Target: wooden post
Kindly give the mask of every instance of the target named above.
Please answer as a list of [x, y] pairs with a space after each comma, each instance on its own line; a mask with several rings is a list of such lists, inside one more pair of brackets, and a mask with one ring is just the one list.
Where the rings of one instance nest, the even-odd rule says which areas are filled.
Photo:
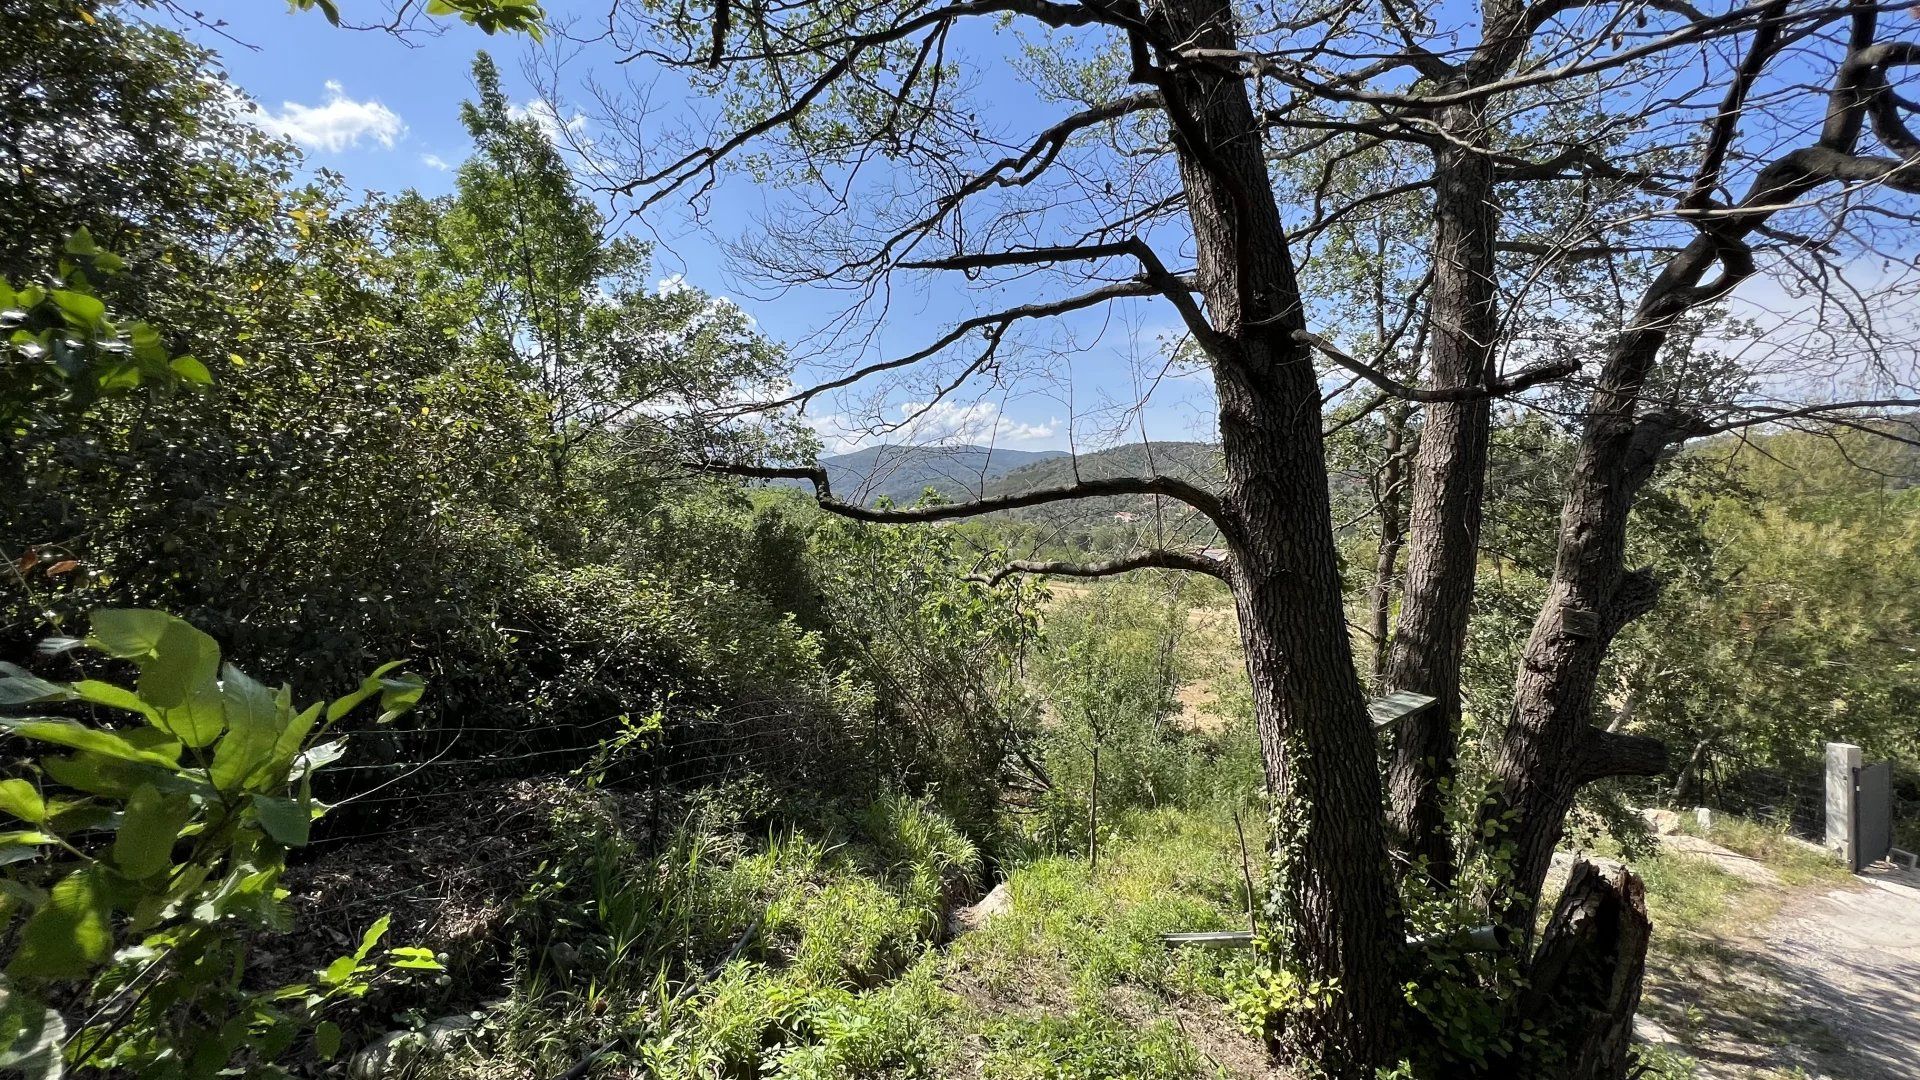
[[1098, 840], [1097, 827], [1097, 794], [1099, 774], [1099, 742], [1097, 738], [1092, 744], [1091, 757], [1091, 775], [1089, 795], [1088, 831], [1089, 849], [1089, 873], [1097, 869]]

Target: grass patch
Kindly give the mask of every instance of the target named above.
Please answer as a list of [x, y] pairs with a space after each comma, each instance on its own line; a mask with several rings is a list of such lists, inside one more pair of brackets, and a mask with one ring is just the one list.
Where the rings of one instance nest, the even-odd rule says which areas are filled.
[[1084, 1080], [1095, 1077], [1125, 1077], [1129, 1080], [1186, 1080], [1207, 1075], [1200, 1056], [1174, 1025], [1164, 1020], [1138, 1027], [1098, 1008], [1088, 1007], [1066, 1016], [1038, 1015], [1014, 1017], [994, 1022], [984, 1032], [988, 1050], [981, 1069], [987, 1080]]
[[1705, 838], [1722, 846], [1760, 861], [1776, 872], [1786, 886], [1797, 887], [1818, 884], [1842, 884], [1851, 880], [1851, 875], [1841, 861], [1824, 851], [1797, 840], [1780, 827], [1739, 817], [1716, 814], [1711, 829], [1705, 832]]
[[955, 958], [997, 996], [1030, 996], [1047, 989], [1078, 996], [1094, 995], [1125, 982], [1158, 992], [1220, 995], [1230, 966], [1245, 962], [1245, 955], [1199, 949], [1169, 950], [1161, 940], [1162, 933], [1246, 927], [1247, 900], [1234, 827], [1226, 813], [1163, 810], [1131, 814], [1120, 839], [1103, 846], [1100, 867], [1091, 871], [1083, 859], [1045, 857], [1018, 869], [1008, 879], [1013, 908], [955, 944]]
[[1736, 932], [1740, 926], [1729, 918], [1746, 905], [1739, 902], [1754, 890], [1753, 886], [1703, 858], [1691, 855], [1659, 854], [1636, 863], [1635, 868], [1645, 882], [1648, 910], [1656, 926], [1656, 943], [1659, 939], [1658, 931], [1719, 934]]
[[912, 800], [883, 798], [841, 833], [778, 832], [757, 843], [736, 836], [684, 833], [660, 852], [642, 855], [622, 838], [616, 820], [570, 821], [575, 845], [528, 888], [516, 985], [486, 1023], [484, 1054], [471, 1050], [428, 1065], [428, 1075], [458, 1078], [552, 1075], [570, 1068], [591, 1047], [611, 1045], [605, 1065], [667, 1080], [708, 1080], [713, 1077], [774, 1077], [794, 1080], [924, 1080], [954, 1051], [960, 999], [943, 988], [944, 964], [932, 945], [947, 904], [981, 863], [977, 849], [929, 806]]

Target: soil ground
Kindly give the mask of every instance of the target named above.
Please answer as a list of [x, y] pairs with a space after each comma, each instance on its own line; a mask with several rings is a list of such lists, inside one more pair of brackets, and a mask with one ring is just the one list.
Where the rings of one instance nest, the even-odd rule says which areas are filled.
[[1920, 874], [1883, 867], [1841, 887], [1823, 886], [1753, 899], [1761, 906], [1777, 900], [1779, 911], [1747, 934], [1707, 935], [1670, 948], [1653, 965], [1642, 1010], [1641, 1037], [1668, 1044], [1698, 1061], [1702, 1077], [1741, 1080], [1804, 1077], [1825, 1080], [1912, 1080], [1920, 1075]]

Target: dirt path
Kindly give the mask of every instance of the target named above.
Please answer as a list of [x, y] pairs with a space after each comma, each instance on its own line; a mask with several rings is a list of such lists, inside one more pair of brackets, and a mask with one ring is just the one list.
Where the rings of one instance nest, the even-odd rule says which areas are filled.
[[1827, 887], [1790, 897], [1780, 911], [1751, 934], [1733, 938], [1703, 937], [1668, 945], [1668, 955], [1650, 973], [1639, 1026], [1643, 1041], [1670, 1044], [1699, 1062], [1701, 1076], [1715, 1080], [1755, 1080], [1796, 1077], [1824, 1080], [1912, 1080], [1920, 1076], [1920, 873], [1882, 869], [1839, 888]]
[[1920, 1075], [1920, 873], [1886, 870], [1863, 876], [1864, 888], [1835, 890], [1788, 907], [1764, 935], [1788, 990], [1844, 1044], [1828, 1057], [1846, 1070], [1828, 1074], [1845, 1080], [1909, 1080]]

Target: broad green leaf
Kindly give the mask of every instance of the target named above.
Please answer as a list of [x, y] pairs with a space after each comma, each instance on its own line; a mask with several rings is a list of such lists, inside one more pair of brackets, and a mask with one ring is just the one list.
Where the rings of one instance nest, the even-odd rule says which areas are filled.
[[323, 708], [322, 703], [316, 702], [291, 720], [277, 738], [267, 768], [273, 774], [283, 776], [289, 781], [331, 762], [339, 753], [320, 761], [313, 752], [302, 753], [303, 746]]
[[143, 660], [153, 655], [167, 627], [178, 620], [162, 612], [137, 609], [102, 609], [91, 613], [92, 642], [108, 654], [123, 659]]
[[396, 947], [388, 950], [389, 964], [394, 967], [417, 970], [443, 970], [443, 966], [430, 949], [417, 947]]
[[152, 658], [143, 663], [139, 685], [140, 696], [157, 707], [171, 709], [208, 690], [216, 684], [220, 669], [220, 648], [213, 638], [182, 620], [171, 620], [155, 643]]
[[214, 382], [211, 373], [201, 361], [190, 355], [182, 355], [172, 359], [169, 364], [170, 370], [178, 377], [187, 382], [200, 385], [210, 385]]
[[112, 943], [108, 894], [96, 870], [89, 868], [75, 871], [52, 888], [47, 905], [29, 919], [22, 930], [17, 951], [7, 969], [12, 978], [74, 979], [84, 977], [111, 955]]
[[70, 685], [71, 689], [80, 699], [106, 707], [133, 712], [153, 721], [156, 717], [154, 709], [137, 695], [121, 687], [98, 680], [83, 680]]
[[72, 693], [67, 687], [42, 679], [11, 663], [0, 662], [0, 687], [0, 706], [66, 700], [72, 698]]
[[378, 667], [372, 674], [365, 678], [356, 690], [336, 700], [329, 705], [326, 715], [329, 724], [339, 720], [375, 694], [384, 692], [387, 688], [387, 675], [403, 665], [404, 661], [392, 661]]
[[354, 961], [364, 961], [389, 929], [391, 918], [387, 915], [383, 915], [371, 925], [365, 933], [359, 946], [353, 957]]
[[117, 733], [101, 729], [87, 727], [69, 720], [50, 718], [0, 718], [0, 727], [18, 736], [90, 752], [129, 762], [173, 770], [178, 768], [176, 746], [174, 758], [152, 750], [143, 750]]
[[424, 682], [413, 675], [381, 679], [382, 692], [381, 699], [382, 713], [378, 720], [382, 724], [389, 723], [413, 708], [418, 702], [424, 691]]
[[0, 1069], [23, 1076], [27, 1080], [59, 1080], [63, 1071], [62, 1047], [67, 1036], [67, 1028], [61, 1015], [35, 998], [17, 989], [0, 984]]
[[330, 1021], [324, 1021], [315, 1028], [313, 1036], [313, 1044], [316, 1055], [323, 1061], [330, 1060], [338, 1054], [342, 1041], [342, 1031], [338, 1025]]
[[224, 730], [226, 723], [225, 704], [218, 684], [208, 684], [197, 689], [181, 704], [161, 711], [155, 722], [156, 727], [192, 747], [203, 747], [212, 743]]
[[337, 985], [347, 980], [360, 966], [353, 956], [342, 956], [333, 961], [320, 975], [321, 981], [331, 985]]
[[114, 862], [128, 877], [138, 880], [150, 877], [171, 867], [173, 846], [192, 814], [191, 800], [182, 795], [164, 795], [150, 785], [143, 785], [135, 790], [127, 804], [121, 827], [116, 835], [112, 850]]
[[63, 249], [67, 254], [87, 256], [97, 255], [100, 251], [90, 232], [85, 226], [81, 226], [68, 236]]
[[216, 748], [211, 770], [211, 780], [218, 791], [235, 792], [244, 788], [251, 777], [270, 761], [274, 748], [287, 720], [273, 692], [230, 664], [225, 667], [221, 688], [227, 731]]
[[23, 821], [38, 824], [46, 819], [47, 807], [38, 790], [27, 780], [17, 778], [0, 781], [0, 810]]
[[344, 737], [316, 745], [300, 752], [291, 764], [288, 773], [288, 781], [307, 781], [313, 772], [330, 765], [344, 755], [348, 739]]
[[42, 845], [55, 843], [57, 838], [47, 833], [39, 831], [9, 831], [0, 833], [0, 844], [13, 844]]
[[256, 794], [253, 798], [254, 810], [263, 830], [277, 841], [289, 847], [303, 847], [309, 840], [312, 817], [310, 801]]
[[54, 289], [51, 294], [55, 302], [63, 312], [87, 327], [96, 324], [105, 317], [106, 311], [104, 303], [94, 296], [73, 290], [63, 289]]

